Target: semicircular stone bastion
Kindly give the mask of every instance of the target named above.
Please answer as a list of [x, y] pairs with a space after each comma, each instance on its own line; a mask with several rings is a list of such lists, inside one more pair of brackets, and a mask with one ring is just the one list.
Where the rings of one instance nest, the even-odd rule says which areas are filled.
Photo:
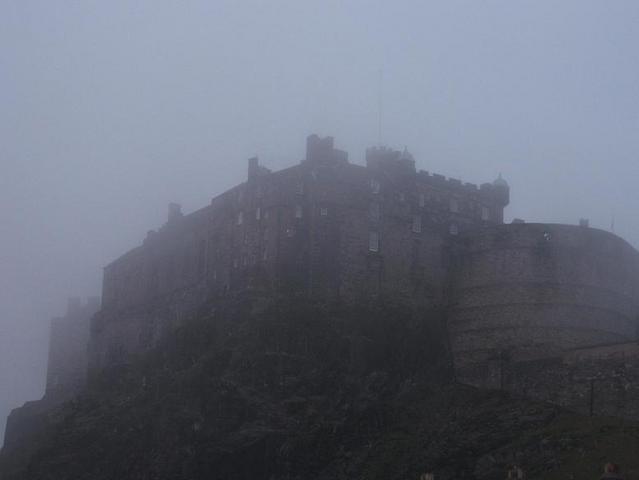
[[505, 224], [469, 232], [459, 236], [452, 248], [449, 321], [450, 337], [457, 373], [462, 377], [476, 366], [497, 359], [521, 360], [549, 357], [574, 348], [633, 340], [637, 338], [639, 286], [639, 252], [622, 239], [611, 233], [586, 227], [550, 224]]

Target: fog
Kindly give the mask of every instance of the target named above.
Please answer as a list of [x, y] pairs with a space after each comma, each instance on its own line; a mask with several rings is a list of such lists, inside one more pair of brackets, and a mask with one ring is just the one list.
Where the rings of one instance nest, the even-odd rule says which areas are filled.
[[362, 163], [365, 148], [378, 143], [378, 99], [381, 95], [382, 143], [397, 148], [409, 147], [419, 168], [476, 183], [491, 181], [501, 172], [511, 185], [511, 204], [506, 211], [507, 222], [516, 216], [531, 221], [578, 223], [579, 217], [589, 217], [591, 226], [611, 230], [639, 246], [639, 197], [636, 192], [639, 175], [639, 3], [632, 1], [372, 1], [237, 1], [52, 1], [5, 0], [0, 5], [0, 437], [8, 410], [43, 394], [49, 319], [64, 312], [67, 297], [100, 293], [102, 267], [143, 240], [146, 231], [164, 223], [168, 201], [178, 201], [187, 213], [207, 204], [211, 197], [245, 179], [247, 157], [259, 155], [261, 163], [276, 169], [294, 164], [304, 157], [305, 137], [311, 133], [334, 136], [337, 147], [348, 151], [352, 162]]

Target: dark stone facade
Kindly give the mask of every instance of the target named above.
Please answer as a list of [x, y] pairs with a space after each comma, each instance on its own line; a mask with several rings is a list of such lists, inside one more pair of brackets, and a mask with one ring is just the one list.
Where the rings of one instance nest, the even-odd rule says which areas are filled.
[[463, 232], [503, 223], [503, 209], [509, 202], [509, 187], [502, 181], [477, 186], [416, 170], [415, 162], [409, 153], [371, 147], [366, 154], [366, 167], [349, 163], [346, 153], [334, 148], [332, 139], [313, 136], [308, 137], [306, 158], [298, 165], [274, 173], [259, 165], [257, 159], [250, 159], [246, 182], [214, 198], [210, 205], [184, 217], [175, 204], [170, 206], [168, 223], [157, 232], [150, 232], [143, 244], [107, 266], [104, 273], [103, 308], [93, 323], [91, 353], [92, 366], [99, 367], [123, 360], [128, 354], [143, 351], [204, 304], [222, 296], [242, 294], [263, 295], [296, 295], [341, 302], [368, 302], [373, 299], [391, 299], [427, 307], [444, 305], [448, 270], [446, 248], [449, 238]]
[[452, 349], [454, 355], [458, 380], [482, 386], [496, 386], [500, 382], [486, 372], [494, 371], [488, 365], [556, 357], [572, 349], [611, 343], [632, 341], [636, 338], [639, 313], [639, 253], [624, 240], [608, 232], [580, 226], [517, 223], [492, 227], [461, 235], [454, 242], [451, 273], [451, 289], [448, 320]]

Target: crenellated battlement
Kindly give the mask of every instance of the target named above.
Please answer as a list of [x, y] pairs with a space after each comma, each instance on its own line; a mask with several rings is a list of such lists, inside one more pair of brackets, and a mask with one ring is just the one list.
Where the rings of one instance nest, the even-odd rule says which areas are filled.
[[505, 203], [502, 205], [507, 206], [509, 198], [509, 188], [497, 185], [494, 183], [483, 183], [479, 186], [473, 183], [463, 182], [459, 179], [429, 172], [424, 170], [419, 170], [417, 173], [419, 181], [431, 185], [450, 189], [462, 193], [477, 194], [488, 197], [494, 197]]

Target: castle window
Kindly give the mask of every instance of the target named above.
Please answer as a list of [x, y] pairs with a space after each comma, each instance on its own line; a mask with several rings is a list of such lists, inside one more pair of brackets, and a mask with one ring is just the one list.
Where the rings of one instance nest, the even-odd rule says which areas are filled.
[[379, 250], [379, 233], [377, 232], [373, 231], [369, 232], [369, 251], [374, 252], [378, 252]]
[[422, 193], [420, 193], [419, 196], [419, 207], [424, 207], [425, 205], [425, 195]]
[[267, 209], [264, 213], [264, 219], [267, 220], [268, 220], [269, 217], [269, 213]]
[[304, 185], [302, 182], [298, 182], [296, 186], [296, 194], [301, 195], [305, 194], [304, 193]]
[[261, 207], [257, 207], [255, 216], [258, 221], [261, 219]]
[[288, 237], [293, 237], [295, 234], [295, 228], [293, 227], [288, 227], [286, 231], [287, 238]]
[[379, 220], [380, 216], [380, 208], [378, 203], [374, 202], [370, 204], [369, 211], [369, 215], [371, 219], [371, 220], [375, 221]]
[[482, 206], [481, 209], [481, 219], [485, 221], [489, 220], [490, 216], [490, 213], [488, 207], [484, 206]]
[[263, 249], [262, 259], [263, 261], [267, 261], [268, 257], [268, 249], [266, 248]]
[[328, 208], [326, 207], [321, 207], [320, 210], [320, 215], [323, 216], [328, 216]]
[[459, 211], [459, 207], [457, 199], [453, 198], [451, 198], [449, 204], [450, 213], [451, 212], [456, 213]]
[[381, 186], [379, 181], [375, 179], [371, 179], [370, 181], [370, 185], [371, 191], [373, 194], [379, 194]]
[[237, 222], [236, 222], [238, 226], [243, 224], [243, 212], [240, 211], [237, 216]]
[[296, 205], [295, 208], [295, 218], [300, 219], [302, 218], [303, 214], [302, 206], [300, 205]]
[[452, 235], [457, 235], [459, 232], [457, 224], [454, 224], [454, 223], [449, 226], [449, 233]]
[[421, 232], [422, 224], [422, 220], [420, 215], [415, 215], [413, 216], [412, 227], [412, 231], [415, 233], [419, 233]]
[[235, 258], [233, 262], [233, 267], [237, 269], [239, 266], [239, 262], [237, 258]]

